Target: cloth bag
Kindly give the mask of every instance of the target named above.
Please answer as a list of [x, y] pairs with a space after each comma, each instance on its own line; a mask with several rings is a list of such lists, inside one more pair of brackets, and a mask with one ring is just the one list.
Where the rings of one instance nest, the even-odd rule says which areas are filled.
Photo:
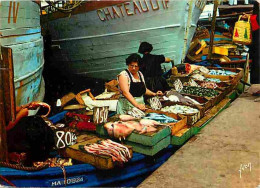
[[249, 20], [250, 20], [250, 18], [249, 16], [247, 21], [240, 20], [242, 16], [239, 16], [239, 18], [237, 22], [235, 24], [233, 35], [233, 42], [247, 45], [251, 44], [252, 40], [251, 32], [251, 28]]

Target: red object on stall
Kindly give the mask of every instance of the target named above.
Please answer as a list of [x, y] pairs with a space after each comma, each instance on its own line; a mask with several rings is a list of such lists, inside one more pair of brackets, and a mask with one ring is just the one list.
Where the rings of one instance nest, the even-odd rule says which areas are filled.
[[253, 15], [251, 15], [250, 18], [251, 25], [252, 31], [255, 31], [259, 29], [260, 27], [257, 21], [257, 15], [255, 14]]

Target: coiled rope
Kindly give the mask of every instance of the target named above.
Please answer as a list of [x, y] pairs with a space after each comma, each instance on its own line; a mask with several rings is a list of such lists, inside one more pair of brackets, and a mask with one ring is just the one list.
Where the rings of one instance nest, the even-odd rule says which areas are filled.
[[66, 13], [70, 13], [71, 12], [76, 8], [82, 4], [83, 0], [75, 1], [71, 1], [73, 2], [64, 4], [64, 7], [58, 7], [55, 5], [59, 2], [58, 1], [56, 2], [48, 1], [46, 0], [47, 3], [51, 6], [59, 11]]
[[44, 169], [48, 167], [48, 165], [45, 165], [37, 167], [26, 167], [14, 164], [12, 164], [5, 162], [0, 162], [0, 166], [5, 167], [11, 168], [19, 170], [30, 171], [38, 171]]

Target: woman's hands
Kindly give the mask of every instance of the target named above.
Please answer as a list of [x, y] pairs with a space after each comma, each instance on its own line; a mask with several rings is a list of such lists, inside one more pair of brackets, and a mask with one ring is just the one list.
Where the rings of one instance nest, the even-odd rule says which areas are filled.
[[136, 106], [137, 108], [143, 111], [147, 110], [146, 109], [145, 104], [139, 104], [139, 102]]
[[155, 94], [155, 96], [163, 96], [163, 92], [161, 91], [157, 91]]

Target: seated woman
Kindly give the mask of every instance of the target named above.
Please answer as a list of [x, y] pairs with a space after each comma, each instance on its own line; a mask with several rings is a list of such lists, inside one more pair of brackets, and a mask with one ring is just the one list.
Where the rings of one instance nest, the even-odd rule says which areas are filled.
[[146, 88], [144, 78], [142, 74], [139, 70], [139, 62], [141, 57], [137, 54], [131, 54], [126, 60], [126, 64], [129, 68], [121, 72], [118, 76], [118, 80], [121, 93], [121, 96], [118, 101], [117, 106], [117, 114], [125, 114], [134, 107], [135, 107], [141, 110], [145, 110], [146, 108], [145, 107], [143, 95], [154, 96], [158, 95], [162, 95], [162, 91], [158, 91], [155, 93]]

